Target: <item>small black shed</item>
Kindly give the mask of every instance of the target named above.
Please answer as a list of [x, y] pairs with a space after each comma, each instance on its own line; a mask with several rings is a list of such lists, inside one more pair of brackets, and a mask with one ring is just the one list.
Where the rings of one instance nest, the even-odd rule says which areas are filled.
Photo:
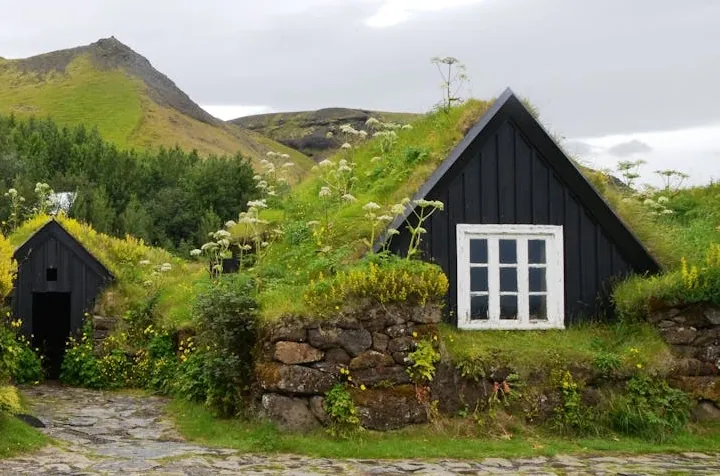
[[[609, 295], [613, 280], [631, 273], [650, 273], [659, 271], [659, 265], [512, 91], [507, 89], [444, 161], [413, 198], [444, 202], [444, 211], [435, 213], [426, 224], [427, 233], [422, 244], [423, 257], [440, 265], [449, 278], [448, 319], [463, 329], [529, 329], [558, 328], [582, 320], [613, 315]], [[396, 253], [407, 249], [409, 234], [402, 223], [406, 217], [399, 217], [389, 226], [402, 232], [392, 242], [391, 247]]]
[[19, 265], [12, 301], [14, 315], [23, 319], [23, 333], [30, 338], [34, 347], [38, 347], [46, 358], [48, 374], [51, 379], [58, 376], [67, 339], [70, 334], [78, 332], [82, 325], [84, 313], [91, 309], [98, 294], [113, 278], [112, 273], [54, 219], [43, 226], [15, 251], [14, 257]]

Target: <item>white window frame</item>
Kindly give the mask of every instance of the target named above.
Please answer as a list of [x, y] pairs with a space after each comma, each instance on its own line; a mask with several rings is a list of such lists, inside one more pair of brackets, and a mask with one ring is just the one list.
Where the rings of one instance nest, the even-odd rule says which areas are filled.
[[[551, 225], [491, 225], [457, 224], [457, 301], [458, 327], [462, 329], [488, 329], [523, 330], [564, 328], [564, 252], [563, 227]], [[489, 318], [485, 320], [470, 320], [470, 311], [471, 293], [470, 286], [470, 239], [488, 239], [488, 278]], [[497, 245], [501, 239], [517, 239], [517, 273], [518, 319], [500, 319], [500, 267]], [[528, 269], [535, 266], [528, 264], [527, 242], [534, 239], [544, 239], [546, 250], [546, 292], [547, 320], [529, 320], [529, 278]]]

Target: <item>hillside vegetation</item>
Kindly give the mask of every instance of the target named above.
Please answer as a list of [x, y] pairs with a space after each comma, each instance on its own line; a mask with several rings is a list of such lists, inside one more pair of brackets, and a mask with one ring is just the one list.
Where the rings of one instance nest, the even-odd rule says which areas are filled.
[[[246, 159], [239, 155], [201, 158], [198, 154], [177, 148], [138, 152], [122, 150], [104, 140], [96, 131], [90, 131], [82, 126], [61, 129], [51, 120], [21, 120], [0, 115], [0, 230], [7, 232], [33, 213], [33, 209], [43, 205], [35, 191], [37, 183], [46, 183], [56, 192], [77, 192], [77, 197], [70, 211], [71, 216], [89, 223], [98, 231], [119, 236], [128, 234], [168, 249], [182, 249], [186, 256], [188, 250], [204, 242], [208, 232], [221, 225], [221, 216], [234, 215], [245, 209], [247, 201], [256, 197], [258, 192], [252, 179], [253, 171]], [[12, 189], [18, 203], [14, 203], [8, 192]], [[21, 196], [26, 202], [19, 202]]]
[[295, 149], [318, 160], [333, 154], [342, 143], [338, 137], [340, 133], [340, 125], [350, 125], [357, 130], [370, 131], [365, 122], [372, 117], [383, 122], [392, 122], [402, 124], [407, 124], [420, 117], [420, 114], [387, 112], [344, 108], [327, 108], [314, 111], [309, 111], [274, 113], [246, 116], [228, 122], [256, 132]]
[[289, 154], [298, 166], [296, 170], [298, 177], [311, 166], [311, 161], [301, 153], [257, 134], [223, 122], [213, 117], [198, 106], [167, 77], [153, 68], [149, 61], [115, 39], [111, 37], [83, 47], [58, 51], [21, 60], [5, 60], [0, 62], [0, 113], [13, 114], [19, 117], [51, 117], [61, 126], [80, 125], [97, 128], [100, 134], [121, 148], [137, 148], [141, 149], [178, 146], [188, 151], [197, 150], [200, 155], [239, 153], [257, 162], [269, 151]]

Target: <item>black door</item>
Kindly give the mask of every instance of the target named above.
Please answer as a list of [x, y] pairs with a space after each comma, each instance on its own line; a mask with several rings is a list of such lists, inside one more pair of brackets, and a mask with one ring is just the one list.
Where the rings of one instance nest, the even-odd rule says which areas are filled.
[[40, 350], [41, 354], [45, 356], [45, 366], [48, 378], [55, 379], [59, 377], [62, 360], [64, 355], [66, 342], [70, 334], [70, 326], [71, 304], [70, 293], [33, 293], [32, 323], [33, 333], [32, 345]]

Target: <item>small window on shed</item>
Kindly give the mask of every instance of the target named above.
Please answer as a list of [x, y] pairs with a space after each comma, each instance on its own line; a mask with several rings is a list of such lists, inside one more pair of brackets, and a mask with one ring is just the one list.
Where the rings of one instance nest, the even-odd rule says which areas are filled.
[[528, 225], [473, 225], [461, 224], [457, 226], [458, 318], [458, 327], [469, 329], [535, 329], [564, 327], [563, 238], [561, 226]]
[[51, 267], [46, 269], [46, 280], [50, 282], [54, 282], [57, 281], [58, 275], [57, 268], [53, 267]]

